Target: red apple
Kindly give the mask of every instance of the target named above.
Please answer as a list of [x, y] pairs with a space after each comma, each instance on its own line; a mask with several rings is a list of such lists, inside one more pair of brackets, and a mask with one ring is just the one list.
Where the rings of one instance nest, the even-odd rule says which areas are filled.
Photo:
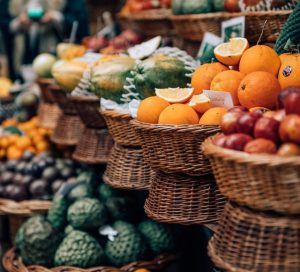
[[284, 103], [284, 108], [286, 112], [286, 114], [296, 114], [300, 115], [300, 92], [298, 93], [292, 93], [288, 94], [284, 100], [283, 105]]
[[240, 133], [236, 133], [234, 134], [228, 135], [225, 142], [225, 146], [223, 147], [230, 149], [241, 151], [242, 151], [247, 143], [252, 140], [252, 139], [253, 138], [248, 135]]
[[269, 111], [264, 113], [263, 116], [266, 117], [272, 118], [280, 122], [284, 119], [285, 115], [286, 117], [285, 110], [283, 109], [275, 111]]
[[297, 145], [293, 143], [283, 143], [279, 148], [277, 154], [281, 156], [300, 156], [300, 147]]
[[235, 106], [231, 108], [227, 111], [230, 112], [248, 112], [248, 109], [246, 107], [240, 106]]
[[276, 143], [279, 141], [279, 136], [278, 131], [279, 133], [279, 128], [280, 122], [274, 119], [267, 117], [261, 117], [256, 123], [254, 129], [254, 134], [255, 138], [263, 138], [268, 139]]
[[232, 12], [240, 12], [239, 1], [240, 0], [225, 0], [224, 3], [224, 7], [225, 11]]
[[277, 150], [275, 143], [270, 140], [265, 139], [261, 138], [259, 138], [248, 142], [245, 147], [244, 150], [245, 152], [253, 154], [275, 154]]
[[220, 135], [215, 136], [213, 140], [213, 143], [218, 146], [221, 147], [225, 147], [225, 144], [227, 136], [223, 134], [218, 134]]
[[244, 114], [238, 118], [236, 126], [236, 129], [238, 133], [244, 133], [252, 136], [253, 135], [254, 127], [256, 122], [260, 117], [261, 115], [257, 113], [246, 113]]
[[300, 144], [300, 116], [295, 114], [289, 114], [291, 115], [287, 115], [283, 120], [280, 125], [279, 130], [280, 139], [284, 142], [292, 142], [298, 144]]
[[221, 125], [221, 129], [223, 133], [228, 134], [236, 133], [236, 125], [238, 118], [244, 113], [240, 112], [228, 112], [223, 115]]
[[284, 107], [284, 101], [287, 96], [292, 93], [300, 93], [300, 88], [298, 87], [291, 86], [286, 88], [281, 91], [278, 97], [278, 108], [280, 108], [280, 109]]

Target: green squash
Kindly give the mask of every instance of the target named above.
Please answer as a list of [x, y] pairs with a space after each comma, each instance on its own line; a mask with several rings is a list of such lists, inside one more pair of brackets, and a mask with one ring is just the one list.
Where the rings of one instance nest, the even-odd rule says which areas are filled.
[[211, 0], [173, 0], [172, 3], [172, 9], [173, 13], [177, 15], [186, 14], [196, 14], [207, 13], [212, 12], [213, 8]]

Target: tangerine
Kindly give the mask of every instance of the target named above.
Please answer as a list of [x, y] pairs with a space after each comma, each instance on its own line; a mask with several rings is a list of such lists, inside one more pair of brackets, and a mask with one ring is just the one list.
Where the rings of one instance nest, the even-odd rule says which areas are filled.
[[199, 123], [201, 125], [220, 125], [222, 120], [223, 115], [227, 112], [227, 109], [223, 107], [213, 107], [206, 111], [201, 117]]

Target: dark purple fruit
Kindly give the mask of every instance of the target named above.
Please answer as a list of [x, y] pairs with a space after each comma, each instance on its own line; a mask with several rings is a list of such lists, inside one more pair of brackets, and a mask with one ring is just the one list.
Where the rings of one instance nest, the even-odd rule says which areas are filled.
[[74, 172], [72, 168], [70, 167], [67, 167], [63, 168], [60, 172], [60, 174], [61, 178], [65, 180], [71, 177], [72, 175], [73, 177]]
[[54, 195], [61, 187], [65, 182], [64, 180], [56, 180], [52, 183], [51, 188]]
[[49, 182], [53, 182], [59, 175], [59, 174], [58, 170], [54, 167], [47, 167], [42, 173], [42, 179], [43, 179]]
[[22, 181], [23, 177], [23, 175], [19, 173], [18, 173], [14, 175], [13, 179], [13, 183], [17, 185], [20, 185]]
[[48, 187], [49, 189], [48, 182], [44, 180], [39, 179], [41, 180], [36, 180], [31, 183], [29, 189], [30, 193], [35, 197], [41, 197], [47, 195], [48, 195]]
[[27, 150], [23, 153], [22, 160], [23, 160], [27, 162], [31, 161], [34, 156], [34, 153], [30, 152], [32, 151]]
[[18, 163], [18, 161], [16, 160], [9, 160], [6, 164], [6, 169], [10, 171], [14, 171]]
[[66, 182], [69, 184], [72, 183], [76, 182], [77, 178], [76, 180], [76, 177], [71, 177], [69, 178], [68, 178]]
[[4, 185], [0, 185], [0, 198], [5, 198], [6, 197], [5, 192], [5, 186]]
[[29, 188], [29, 186], [34, 179], [32, 176], [28, 175], [24, 175], [22, 178], [21, 183], [20, 181], [20, 185], [25, 186], [23, 187]]
[[26, 190], [23, 186], [17, 185], [15, 185], [10, 193], [10, 198], [16, 201], [20, 201], [28, 199], [28, 195]]
[[15, 169], [16, 172], [21, 173], [25, 173], [27, 165], [27, 163], [25, 162], [20, 161], [17, 165]]
[[11, 194], [11, 193], [14, 189], [15, 185], [13, 184], [8, 184], [7, 186], [6, 184], [5, 191], [5, 196], [6, 198], [10, 198]]
[[1, 178], [1, 184], [8, 184], [13, 182], [13, 178], [14, 176], [13, 172], [7, 171], [6, 171], [2, 173]]

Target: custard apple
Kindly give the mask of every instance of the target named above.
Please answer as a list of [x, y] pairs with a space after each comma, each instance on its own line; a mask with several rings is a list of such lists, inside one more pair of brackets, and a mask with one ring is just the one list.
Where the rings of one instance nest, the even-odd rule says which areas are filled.
[[98, 188], [98, 193], [100, 201], [104, 203], [110, 198], [113, 197], [117, 197], [121, 195], [120, 190], [117, 190], [110, 186], [104, 183], [102, 183]]
[[114, 220], [123, 220], [131, 222], [135, 220], [138, 214], [136, 202], [133, 198], [127, 197], [112, 197], [106, 201], [106, 206], [108, 211], [110, 215], [110, 218]]
[[64, 229], [67, 223], [66, 217], [67, 215], [68, 205], [67, 200], [64, 195], [58, 194], [56, 194], [52, 202], [52, 206], [48, 212], [47, 220], [51, 223], [53, 227], [57, 229], [62, 230]]
[[84, 183], [80, 184], [71, 190], [68, 196], [70, 202], [74, 202], [82, 198], [91, 198], [93, 195], [93, 190], [92, 186], [88, 183]]

